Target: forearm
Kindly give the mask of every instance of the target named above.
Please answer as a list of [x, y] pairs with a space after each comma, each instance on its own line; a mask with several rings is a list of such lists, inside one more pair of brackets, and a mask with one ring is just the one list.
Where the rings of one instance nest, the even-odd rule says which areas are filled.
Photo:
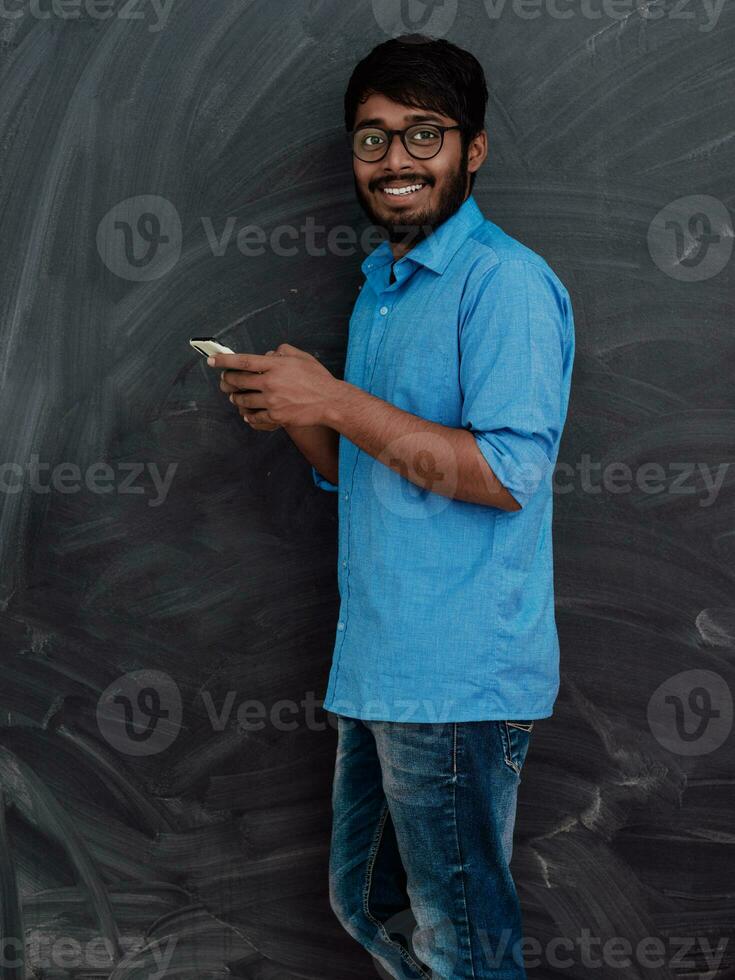
[[[518, 510], [520, 506], [495, 476], [479, 449], [473, 435], [468, 431], [431, 422], [396, 407], [347, 382], [340, 382], [339, 396], [331, 402], [326, 421], [336, 432], [343, 435], [360, 448], [416, 485], [446, 497], [493, 506], [506, 510]], [[328, 473], [321, 471], [327, 478], [332, 479]]]
[[339, 433], [326, 425], [295, 426], [289, 425], [282, 426], [297, 447], [305, 457], [317, 470], [325, 478], [336, 485], [338, 484], [338, 453]]

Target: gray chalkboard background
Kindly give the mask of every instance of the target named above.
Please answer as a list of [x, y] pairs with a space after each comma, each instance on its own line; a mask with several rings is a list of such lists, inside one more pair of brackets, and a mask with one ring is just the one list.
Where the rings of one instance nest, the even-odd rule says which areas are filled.
[[735, 647], [735, 430], [732, 244], [735, 9], [705, 0], [637, 4], [623, 0], [492, 2], [201, 0], [50, 3], [6, 4], [0, 17], [0, 171], [2, 431], [0, 770], [0, 910], [7, 949], [1, 976], [108, 976], [106, 947], [115, 951], [118, 977], [368, 978], [376, 975], [369, 957], [345, 934], [329, 908], [326, 879], [335, 731], [318, 705], [325, 692], [337, 613], [335, 497], [314, 487], [307, 464], [283, 432], [252, 432], [217, 388], [216, 376], [186, 344], [190, 335], [214, 334], [236, 349], [263, 352], [285, 341], [310, 351], [341, 376], [348, 318], [361, 277], [363, 217], [357, 206], [342, 131], [342, 92], [355, 61], [380, 40], [414, 27], [445, 36], [477, 54], [488, 75], [490, 156], [475, 193], [487, 215], [546, 258], [569, 288], [575, 308], [578, 353], [555, 498], [556, 583], [564, 678], [554, 717], [538, 724], [521, 787], [514, 866], [525, 913], [532, 977], [734, 977], [732, 696]]

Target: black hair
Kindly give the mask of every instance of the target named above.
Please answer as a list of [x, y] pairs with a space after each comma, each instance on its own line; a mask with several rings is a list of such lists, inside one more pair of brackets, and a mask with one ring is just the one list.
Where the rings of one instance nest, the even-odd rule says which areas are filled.
[[[353, 129], [359, 104], [372, 94], [381, 94], [397, 102], [414, 107], [429, 109], [455, 119], [462, 127], [462, 143], [464, 153], [470, 141], [484, 128], [488, 94], [484, 71], [478, 60], [469, 52], [445, 40], [418, 34], [407, 34], [381, 43], [356, 65], [348, 84], [344, 99], [345, 126], [348, 132]], [[472, 173], [470, 187], [472, 188], [476, 174]]]

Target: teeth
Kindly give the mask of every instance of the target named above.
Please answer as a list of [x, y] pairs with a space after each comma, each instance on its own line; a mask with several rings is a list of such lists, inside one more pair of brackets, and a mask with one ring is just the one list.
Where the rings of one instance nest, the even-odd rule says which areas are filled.
[[419, 183], [419, 184], [396, 188], [392, 187], [384, 187], [383, 191], [388, 194], [394, 196], [400, 196], [417, 191], [423, 187], [423, 184]]

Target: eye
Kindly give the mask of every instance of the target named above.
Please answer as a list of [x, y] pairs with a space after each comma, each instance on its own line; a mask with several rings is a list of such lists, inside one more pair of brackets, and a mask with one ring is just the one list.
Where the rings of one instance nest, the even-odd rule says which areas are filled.
[[359, 145], [366, 149], [374, 149], [383, 145], [384, 141], [384, 136], [380, 132], [372, 131], [368, 131], [358, 134]]
[[441, 136], [437, 130], [430, 127], [423, 127], [419, 129], [411, 131], [408, 138], [413, 142], [428, 143], [438, 140]]

